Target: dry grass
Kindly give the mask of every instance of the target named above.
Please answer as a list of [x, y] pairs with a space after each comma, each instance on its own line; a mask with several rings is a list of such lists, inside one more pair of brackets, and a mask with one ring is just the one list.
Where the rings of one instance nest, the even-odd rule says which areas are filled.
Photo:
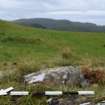
[[104, 85], [105, 83], [105, 68], [100, 67], [94, 68], [88, 66], [84, 66], [80, 69], [82, 69], [82, 72], [84, 76], [88, 81], [89, 83], [94, 84]]
[[62, 58], [66, 59], [70, 59], [73, 55], [73, 52], [71, 48], [69, 47], [64, 47], [62, 50]]

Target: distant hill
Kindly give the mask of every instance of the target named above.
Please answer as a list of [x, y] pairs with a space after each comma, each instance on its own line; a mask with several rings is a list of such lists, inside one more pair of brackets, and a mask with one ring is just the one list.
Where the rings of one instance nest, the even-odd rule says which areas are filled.
[[58, 20], [43, 18], [34, 18], [30, 19], [21, 19], [13, 21], [14, 22], [22, 25], [34, 27], [39, 28], [53, 29], [56, 30], [68, 31], [77, 32], [105, 32], [105, 26], [99, 26], [95, 24], [91, 23], [84, 23], [78, 22], [74, 22], [67, 20]]

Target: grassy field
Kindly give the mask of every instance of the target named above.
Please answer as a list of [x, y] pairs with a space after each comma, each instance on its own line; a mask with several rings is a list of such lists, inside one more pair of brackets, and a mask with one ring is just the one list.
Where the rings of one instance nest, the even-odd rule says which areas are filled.
[[62, 53], [65, 52], [63, 51], [69, 49], [70, 51], [69, 52], [78, 58], [83, 58], [87, 57], [91, 59], [92, 58], [100, 59], [104, 59], [105, 57], [105, 33], [92, 33], [76, 32], [78, 33], [72, 32], [64, 32], [47, 30], [37, 29], [28, 28], [1, 21], [0, 24], [0, 61], [9, 61], [13, 62], [19, 60], [24, 60], [24, 59], [29, 61], [30, 58], [31, 62], [33, 60], [37, 62], [39, 62], [58, 58], [58, 59], [62, 57]]
[[[105, 65], [105, 33], [101, 33], [75, 32], [64, 32], [48, 30], [31, 28], [27, 27], [20, 26], [15, 24], [3, 21], [0, 21], [0, 72], [1, 70], [0, 75], [5, 75], [0, 80], [0, 88], [5, 88], [9, 86], [13, 86], [17, 89], [25, 89], [31, 91], [34, 87], [34, 90], [38, 90], [38, 91], [51, 88], [47, 86], [36, 86], [37, 87], [29, 86], [25, 87], [23, 83], [23, 75], [39, 70], [41, 68], [70, 65], [88, 65], [94, 67], [104, 67]], [[45, 101], [43, 98], [41, 102], [38, 98], [37, 101], [33, 101], [36, 100], [29, 97], [24, 97], [26, 98], [19, 98], [19, 105], [46, 105], [41, 103]], [[0, 104], [5, 105], [12, 105], [9, 99], [12, 97], [0, 97]], [[53, 88], [56, 89], [63, 89], [67, 91], [68, 87], [62, 86], [57, 86]], [[76, 88], [72, 87], [68, 89], [77, 89], [79, 88]], [[101, 91], [100, 86], [96, 89]], [[6, 100], [8, 101], [3, 101]], [[7, 103], [9, 102], [10, 104]]]

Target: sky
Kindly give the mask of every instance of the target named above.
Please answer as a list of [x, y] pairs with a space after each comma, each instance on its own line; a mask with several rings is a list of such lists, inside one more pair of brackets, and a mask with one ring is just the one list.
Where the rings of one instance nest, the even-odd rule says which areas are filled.
[[105, 0], [0, 0], [0, 19], [8, 20], [12, 20], [22, 18], [46, 18], [61, 19], [65, 19], [73, 21], [88, 22], [95, 23], [101, 25], [105, 25]]

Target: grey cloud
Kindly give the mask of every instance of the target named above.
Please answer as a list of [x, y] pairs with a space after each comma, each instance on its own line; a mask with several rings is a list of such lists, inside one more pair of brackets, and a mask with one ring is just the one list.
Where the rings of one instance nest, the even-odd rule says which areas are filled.
[[0, 0], [0, 18], [8, 20], [8, 19], [25, 18], [32, 18], [39, 17], [50, 18], [63, 19], [67, 19], [75, 21], [90, 22], [94, 22], [98, 24], [105, 24], [104, 22], [105, 14], [105, 0], [71, 0], [73, 1], [69, 0]]

